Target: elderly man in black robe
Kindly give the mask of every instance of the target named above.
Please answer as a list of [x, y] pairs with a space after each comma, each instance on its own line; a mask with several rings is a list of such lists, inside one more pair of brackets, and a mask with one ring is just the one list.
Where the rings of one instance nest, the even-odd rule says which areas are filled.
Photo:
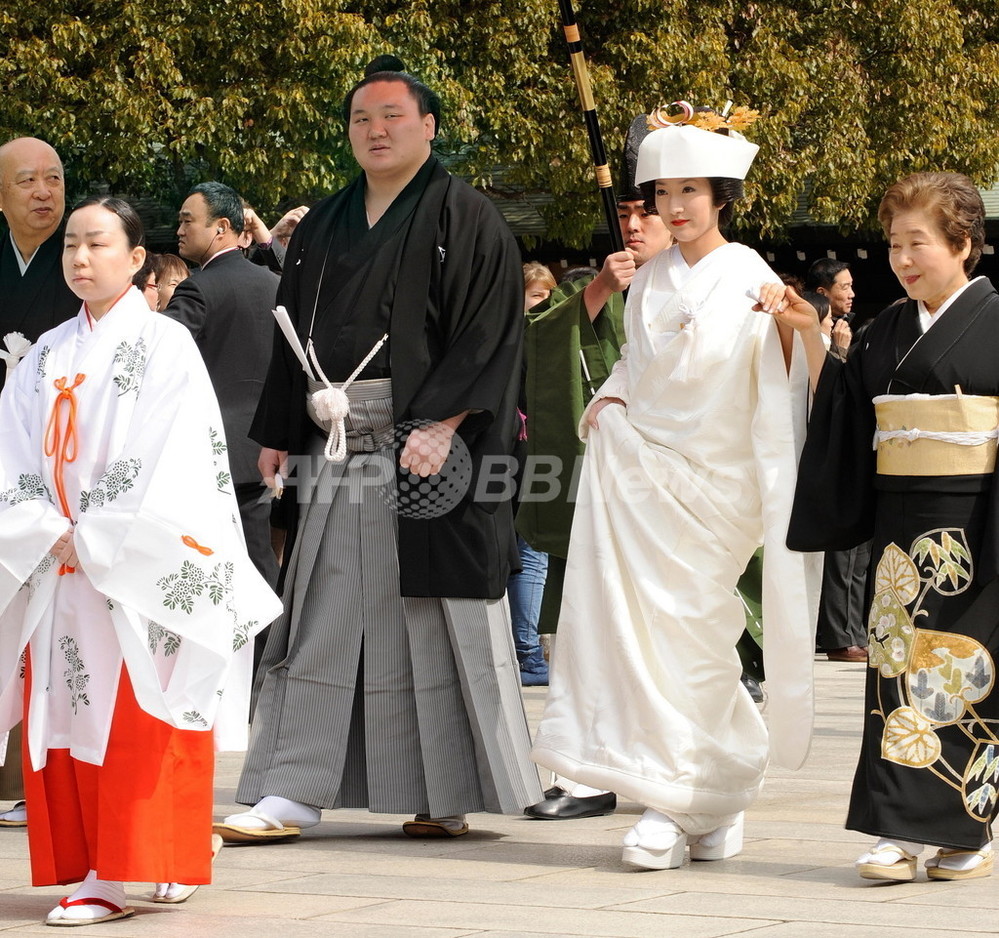
[[[321, 808], [366, 807], [373, 812], [416, 815], [402, 826], [412, 836], [457, 836], [469, 830], [464, 815], [481, 810], [516, 814], [542, 796], [538, 776], [528, 759], [529, 741], [504, 591], [515, 550], [509, 488], [496, 469], [507, 464], [518, 429], [516, 406], [522, 338], [522, 282], [517, 244], [488, 200], [446, 172], [430, 152], [440, 116], [437, 96], [407, 73], [381, 71], [369, 75], [346, 96], [344, 116], [362, 176], [309, 211], [291, 238], [279, 295], [295, 334], [280, 336], [251, 435], [264, 446], [260, 466], [266, 482], [279, 474], [289, 451], [297, 455], [301, 517], [285, 580], [285, 616], [272, 626], [258, 678], [259, 697], [237, 801], [254, 807], [215, 826], [228, 841], [263, 842], [286, 839], [319, 822]], [[337, 462], [336, 445], [345, 443], [346, 457]]]
[[[13, 370], [19, 358], [43, 333], [76, 314], [81, 302], [70, 290], [62, 274], [63, 218], [65, 211], [65, 193], [63, 165], [56, 151], [47, 143], [37, 138], [21, 137], [9, 141], [0, 147], [0, 207], [9, 230], [0, 239], [0, 390], [4, 386], [8, 369]], [[0, 738], [0, 802], [14, 800], [14, 807], [0, 813], [0, 827], [25, 827], [26, 823], [20, 762], [20, 731], [20, 726], [10, 733], [5, 759]]]
[[[7, 353], [5, 337], [16, 332], [32, 343], [43, 333], [76, 314], [81, 302], [69, 289], [62, 274], [63, 218], [65, 211], [64, 170], [59, 156], [50, 145], [37, 138], [22, 137], [11, 140], [0, 147], [0, 209], [10, 230], [0, 238], [0, 351]], [[7, 369], [0, 366], [0, 388], [4, 386]]]

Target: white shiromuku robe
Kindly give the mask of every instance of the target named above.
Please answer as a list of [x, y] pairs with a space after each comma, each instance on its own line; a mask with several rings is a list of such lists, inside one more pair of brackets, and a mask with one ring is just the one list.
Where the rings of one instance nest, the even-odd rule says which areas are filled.
[[[714, 830], [751, 803], [762, 783], [770, 752], [781, 764], [798, 768], [808, 753], [812, 720], [812, 661], [821, 556], [790, 553], [784, 544], [806, 418], [808, 370], [797, 338], [788, 376], [777, 328], [770, 316], [751, 310], [759, 286], [778, 279], [757, 253], [739, 244], [725, 244], [689, 268], [676, 245], [641, 267], [632, 285], [625, 315], [627, 343], [612, 373], [593, 400], [618, 396], [628, 405], [603, 408], [598, 431], [579, 424], [588, 439], [570, 545], [551, 690], [531, 757], [559, 774], [619, 794], [671, 816], [692, 835]], [[740, 681], [741, 666], [735, 647], [746, 622], [735, 584], [758, 545], [764, 544], [763, 620], [770, 732]]]
[[[67, 748], [74, 759], [102, 765], [123, 663], [141, 709], [180, 729], [215, 730], [217, 749], [245, 748], [253, 636], [280, 613], [280, 602], [247, 559], [229, 472], [219, 407], [199, 352], [185, 327], [151, 311], [134, 287], [101, 319], [93, 322], [86, 311], [42, 336], [14, 373], [0, 397], [0, 730], [6, 730], [22, 719], [26, 647], [30, 647], [32, 690], [26, 734], [33, 768], [42, 769], [48, 749]], [[61, 474], [81, 566], [63, 576], [49, 550], [70, 524], [63, 512], [55, 464], [57, 451], [66, 455]], [[64, 399], [53, 417], [59, 378], [75, 395], [76, 441], [69, 436], [70, 401]]]

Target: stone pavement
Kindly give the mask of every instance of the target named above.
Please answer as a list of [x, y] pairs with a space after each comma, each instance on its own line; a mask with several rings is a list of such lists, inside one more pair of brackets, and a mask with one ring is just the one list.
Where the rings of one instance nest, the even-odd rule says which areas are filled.
[[[917, 883], [870, 884], [856, 878], [851, 863], [870, 839], [842, 828], [861, 727], [863, 667], [816, 659], [818, 709], [812, 754], [801, 772], [772, 771], [760, 799], [748, 815], [745, 850], [737, 859], [690, 865], [671, 871], [629, 871], [620, 864], [620, 841], [642, 808], [623, 803], [614, 816], [568, 822], [542, 822], [513, 817], [472, 815], [470, 835], [446, 842], [410, 840], [400, 833], [401, 818], [350, 810], [325, 813], [323, 823], [292, 844], [225, 848], [215, 864], [216, 882], [177, 907], [140, 901], [147, 884], [133, 884], [128, 891], [138, 914], [132, 919], [86, 928], [87, 938], [428, 938], [512, 938], [516, 936], [636, 938], [747, 936], [754, 938], [966, 938], [999, 934], [999, 878], [958, 883], [928, 882], [922, 870]], [[24, 832], [0, 830], [0, 937], [52, 934], [40, 921], [66, 889], [29, 887]], [[227, 754], [219, 760], [216, 814], [229, 814], [241, 757]], [[541, 714], [546, 688], [524, 689], [533, 726]]]

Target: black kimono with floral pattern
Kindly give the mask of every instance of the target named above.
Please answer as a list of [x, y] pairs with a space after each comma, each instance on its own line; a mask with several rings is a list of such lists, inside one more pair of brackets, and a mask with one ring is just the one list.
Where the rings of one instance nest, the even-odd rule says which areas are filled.
[[846, 363], [827, 361], [816, 390], [787, 543], [798, 550], [846, 549], [873, 537], [868, 620], [869, 648], [863, 745], [852, 791], [847, 827], [874, 835], [973, 851], [990, 842], [999, 792], [999, 693], [994, 692], [999, 648], [999, 594], [995, 474], [936, 476], [879, 475], [872, 443], [876, 429], [873, 399], [880, 394], [955, 394], [999, 396], [999, 296], [985, 277], [974, 280], [924, 335], [914, 300], [896, 304], [879, 314], [853, 348]]

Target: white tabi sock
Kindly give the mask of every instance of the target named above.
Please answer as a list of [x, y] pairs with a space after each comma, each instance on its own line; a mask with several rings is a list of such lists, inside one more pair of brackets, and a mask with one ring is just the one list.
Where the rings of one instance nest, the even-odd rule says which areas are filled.
[[891, 866], [898, 861], [898, 855], [891, 850], [892, 847], [897, 847], [909, 854], [917, 856], [924, 850], [925, 844], [910, 842], [894, 838], [880, 838], [874, 847], [857, 859], [856, 864], [869, 863]]
[[[274, 795], [267, 795], [254, 806], [255, 810], [279, 820], [283, 825], [304, 828], [312, 827], [318, 824], [321, 818], [321, 808]], [[257, 827], [264, 830], [267, 826], [265, 822], [250, 818], [244, 822], [245, 815], [240, 815], [240, 825], [250, 828]]]
[[154, 897], [164, 899], [173, 899], [190, 887], [185, 884], [174, 882], [156, 883], [153, 894]]
[[625, 846], [633, 846], [640, 845], [648, 849], [663, 850], [668, 849], [683, 833], [682, 828], [672, 819], [666, 815], [651, 808], [646, 808], [642, 816], [638, 821], [626, 834], [623, 842]]
[[18, 823], [25, 822], [27, 817], [26, 806], [24, 801], [19, 801], [10, 809], [4, 812], [0, 813], [0, 819], [7, 822]]
[[[946, 856], [937, 858], [937, 865], [939, 868], [957, 871], [965, 871], [979, 866], [985, 859], [982, 853], [974, 852], [969, 852]], [[992, 845], [989, 844], [981, 850], [986, 854], [992, 851]]]
[[606, 790], [594, 788], [559, 775], [555, 775], [553, 784], [571, 797], [582, 798], [606, 794], [608, 793]]
[[[126, 904], [126, 897], [123, 883], [118, 881], [106, 881], [97, 878], [96, 871], [91, 870], [75, 892], [66, 898], [71, 902], [81, 899], [99, 898], [111, 903], [120, 908], [124, 908]], [[68, 919], [85, 920], [101, 918], [109, 914], [109, 910], [105, 906], [95, 905], [80, 905], [67, 908], [56, 906], [49, 915], [49, 919]]]

